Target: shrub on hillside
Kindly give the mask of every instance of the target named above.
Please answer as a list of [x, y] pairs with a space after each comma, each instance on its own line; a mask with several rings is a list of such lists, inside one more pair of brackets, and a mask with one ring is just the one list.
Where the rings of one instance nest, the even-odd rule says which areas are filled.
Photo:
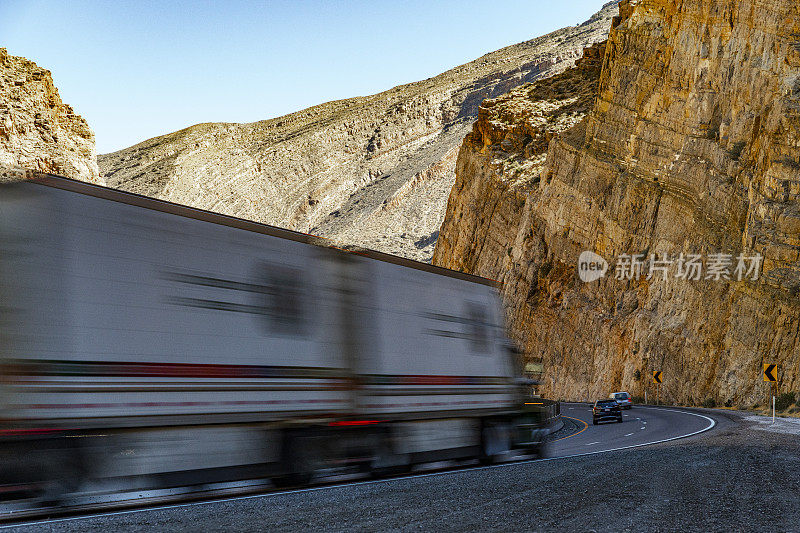
[[775, 400], [775, 409], [778, 411], [782, 411], [789, 408], [796, 401], [796, 397], [794, 392], [787, 392], [778, 395]]
[[704, 400], [701, 407], [708, 408], [714, 408], [716, 405], [715, 399], [711, 397], [709, 397]]

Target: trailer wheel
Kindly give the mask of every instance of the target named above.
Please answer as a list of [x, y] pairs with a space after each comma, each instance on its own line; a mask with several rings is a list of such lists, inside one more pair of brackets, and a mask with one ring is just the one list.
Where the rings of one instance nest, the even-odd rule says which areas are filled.
[[320, 456], [320, 449], [316, 445], [314, 437], [304, 432], [286, 431], [282, 440], [281, 462], [284, 473], [271, 478], [274, 485], [279, 488], [284, 488], [298, 486], [306, 486], [311, 482], [324, 461]]
[[48, 506], [62, 506], [71, 493], [78, 491], [88, 477], [89, 470], [87, 458], [88, 451], [74, 444], [74, 439], [59, 438], [45, 443], [43, 462], [41, 467], [47, 470], [41, 473], [46, 480], [42, 485], [41, 492], [39, 496], [40, 502]]
[[390, 429], [382, 432], [378, 436], [373, 458], [369, 466], [369, 472], [372, 478], [379, 478], [402, 474], [411, 470], [411, 461], [408, 454], [400, 454], [396, 452], [395, 440]]
[[540, 459], [547, 457], [547, 452], [548, 446], [546, 441], [542, 441], [537, 445], [533, 445], [526, 448], [526, 453]]
[[511, 448], [511, 443], [510, 428], [507, 423], [500, 421], [483, 421], [481, 425], [480, 442], [480, 452], [479, 459], [480, 463], [486, 465], [496, 463], [504, 453], [508, 452]]
[[523, 447], [523, 450], [526, 454], [534, 456], [538, 458], [543, 458], [547, 456], [548, 438], [547, 434], [541, 429], [531, 430], [530, 441], [527, 445]]

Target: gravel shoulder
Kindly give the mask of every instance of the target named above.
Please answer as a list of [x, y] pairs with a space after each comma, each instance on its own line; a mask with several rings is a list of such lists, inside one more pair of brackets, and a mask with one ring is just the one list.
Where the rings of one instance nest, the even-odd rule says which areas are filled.
[[774, 421], [771, 416], [766, 416], [750, 414], [743, 416], [743, 421], [751, 423], [753, 429], [787, 434], [791, 435], [800, 436], [800, 418], [790, 417], [776, 417]]

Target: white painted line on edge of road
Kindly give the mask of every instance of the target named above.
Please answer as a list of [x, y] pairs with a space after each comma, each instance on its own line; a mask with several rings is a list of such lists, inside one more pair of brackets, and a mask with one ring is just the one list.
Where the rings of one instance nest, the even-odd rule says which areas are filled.
[[597, 442], [587, 443], [586, 446], [596, 445], [594, 444], [600, 444], [600, 442], [599, 441], [595, 441]]
[[696, 413], [674, 409], [666, 409], [658, 407], [646, 407], [650, 409], [680, 413], [702, 418], [710, 422], [705, 428], [686, 434], [649, 442], [623, 446], [610, 449], [585, 452], [563, 456], [523, 461], [461, 469], [447, 472], [436, 472], [397, 477], [393, 478], [336, 484], [320, 487], [315, 487], [263, 494], [241, 496], [196, 502], [158, 506], [103, 513], [96, 513], [88, 515], [22, 522], [14, 524], [0, 525], [0, 530], [5, 529], [82, 520], [120, 515], [189, 507], [260, 498], [267, 498], [292, 494], [310, 492], [347, 487], [351, 486], [394, 482], [406, 479], [412, 479], [436, 476], [457, 474], [475, 470], [482, 470], [536, 463], [546, 462], [605, 453], [663, 443], [696, 435], [712, 429], [716, 424], [715, 420], [707, 416]]
[[631, 436], [635, 433], [630, 433], [625, 435], [624, 436], [626, 437]]

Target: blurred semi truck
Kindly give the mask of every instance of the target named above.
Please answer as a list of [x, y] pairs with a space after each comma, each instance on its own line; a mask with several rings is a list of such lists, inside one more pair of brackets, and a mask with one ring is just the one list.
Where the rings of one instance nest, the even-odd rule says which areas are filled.
[[7, 491], [34, 486], [64, 494], [94, 480], [125, 479], [139, 488], [270, 476], [278, 485], [305, 484], [322, 470], [345, 465], [380, 475], [407, 470], [416, 463], [437, 460], [475, 458], [487, 463], [516, 448], [538, 453], [541, 444], [540, 417], [527, 401], [520, 365], [506, 337], [496, 287], [492, 281], [372, 251], [347, 252], [333, 248], [320, 238], [41, 173], [34, 179], [0, 185], [0, 486]]

